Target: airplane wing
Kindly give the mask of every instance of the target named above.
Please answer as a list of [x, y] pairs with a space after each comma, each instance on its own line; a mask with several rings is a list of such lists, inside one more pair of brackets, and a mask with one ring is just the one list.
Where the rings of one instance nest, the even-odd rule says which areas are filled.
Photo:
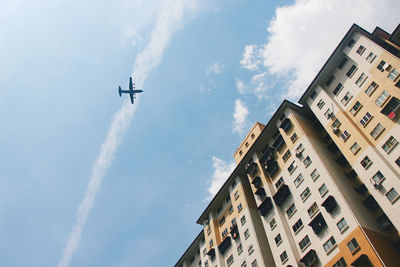
[[134, 93], [132, 92], [128, 93], [130, 94], [130, 98], [132, 105], [134, 102]]
[[133, 90], [132, 76], [131, 78], [130, 76], [129, 85], [129, 90]]

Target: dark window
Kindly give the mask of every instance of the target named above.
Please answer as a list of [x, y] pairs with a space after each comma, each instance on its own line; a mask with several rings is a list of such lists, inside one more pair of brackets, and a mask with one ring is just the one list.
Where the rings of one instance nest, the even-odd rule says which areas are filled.
[[345, 56], [339, 64], [338, 67], [340, 69], [342, 69], [344, 65], [345, 65], [348, 60]]
[[355, 65], [352, 65], [346, 74], [347, 77], [352, 77], [352, 76], [355, 72], [357, 68]]
[[352, 47], [354, 46], [355, 42], [355, 40], [354, 39], [350, 39], [347, 44], [347, 46], [351, 48]]
[[332, 74], [326, 82], [325, 84], [328, 88], [330, 84], [331, 84], [335, 77], [334, 77]]

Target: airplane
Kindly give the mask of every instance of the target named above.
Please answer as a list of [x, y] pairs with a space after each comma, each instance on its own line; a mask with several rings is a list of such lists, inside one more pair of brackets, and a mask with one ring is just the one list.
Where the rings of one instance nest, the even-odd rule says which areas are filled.
[[119, 87], [119, 94], [121, 98], [123, 92], [124, 93], [129, 93], [131, 102], [133, 104], [134, 102], [135, 94], [143, 92], [143, 90], [135, 90], [135, 85], [136, 84], [132, 83], [132, 77], [130, 77], [129, 82], [129, 90], [122, 90], [120, 85]]

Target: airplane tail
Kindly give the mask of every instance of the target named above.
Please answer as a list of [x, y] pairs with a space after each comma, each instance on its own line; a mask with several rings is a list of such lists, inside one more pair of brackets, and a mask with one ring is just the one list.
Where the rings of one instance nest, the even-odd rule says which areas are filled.
[[120, 98], [122, 94], [122, 90], [120, 86], [119, 87], [119, 92]]

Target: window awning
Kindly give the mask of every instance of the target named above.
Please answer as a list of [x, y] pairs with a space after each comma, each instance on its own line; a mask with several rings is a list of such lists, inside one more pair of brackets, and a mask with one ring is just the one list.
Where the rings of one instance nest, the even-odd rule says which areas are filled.
[[261, 215], [264, 216], [266, 215], [268, 211], [272, 209], [273, 207], [272, 201], [270, 197], [266, 197], [262, 203], [258, 207], [258, 209]]
[[358, 267], [373, 267], [373, 266], [368, 257], [366, 254], [361, 254], [356, 260], [351, 263], [351, 266]]
[[338, 205], [335, 199], [332, 195], [329, 195], [326, 199], [321, 205], [325, 208], [328, 213], [331, 213], [337, 206]]
[[291, 193], [289, 188], [288, 185], [284, 184], [278, 189], [278, 190], [273, 197], [274, 200], [277, 205], [281, 205], [285, 200]]
[[262, 182], [260, 176], [256, 176], [258, 177], [255, 177], [251, 183], [257, 188], [260, 186], [261, 186]]
[[324, 228], [327, 225], [325, 220], [322, 214], [320, 212], [318, 215], [313, 218], [313, 220], [307, 225], [311, 226], [315, 234], [319, 234]]
[[219, 250], [223, 255], [226, 250], [231, 244], [231, 238], [230, 236], [226, 236], [225, 238], [218, 247]]

